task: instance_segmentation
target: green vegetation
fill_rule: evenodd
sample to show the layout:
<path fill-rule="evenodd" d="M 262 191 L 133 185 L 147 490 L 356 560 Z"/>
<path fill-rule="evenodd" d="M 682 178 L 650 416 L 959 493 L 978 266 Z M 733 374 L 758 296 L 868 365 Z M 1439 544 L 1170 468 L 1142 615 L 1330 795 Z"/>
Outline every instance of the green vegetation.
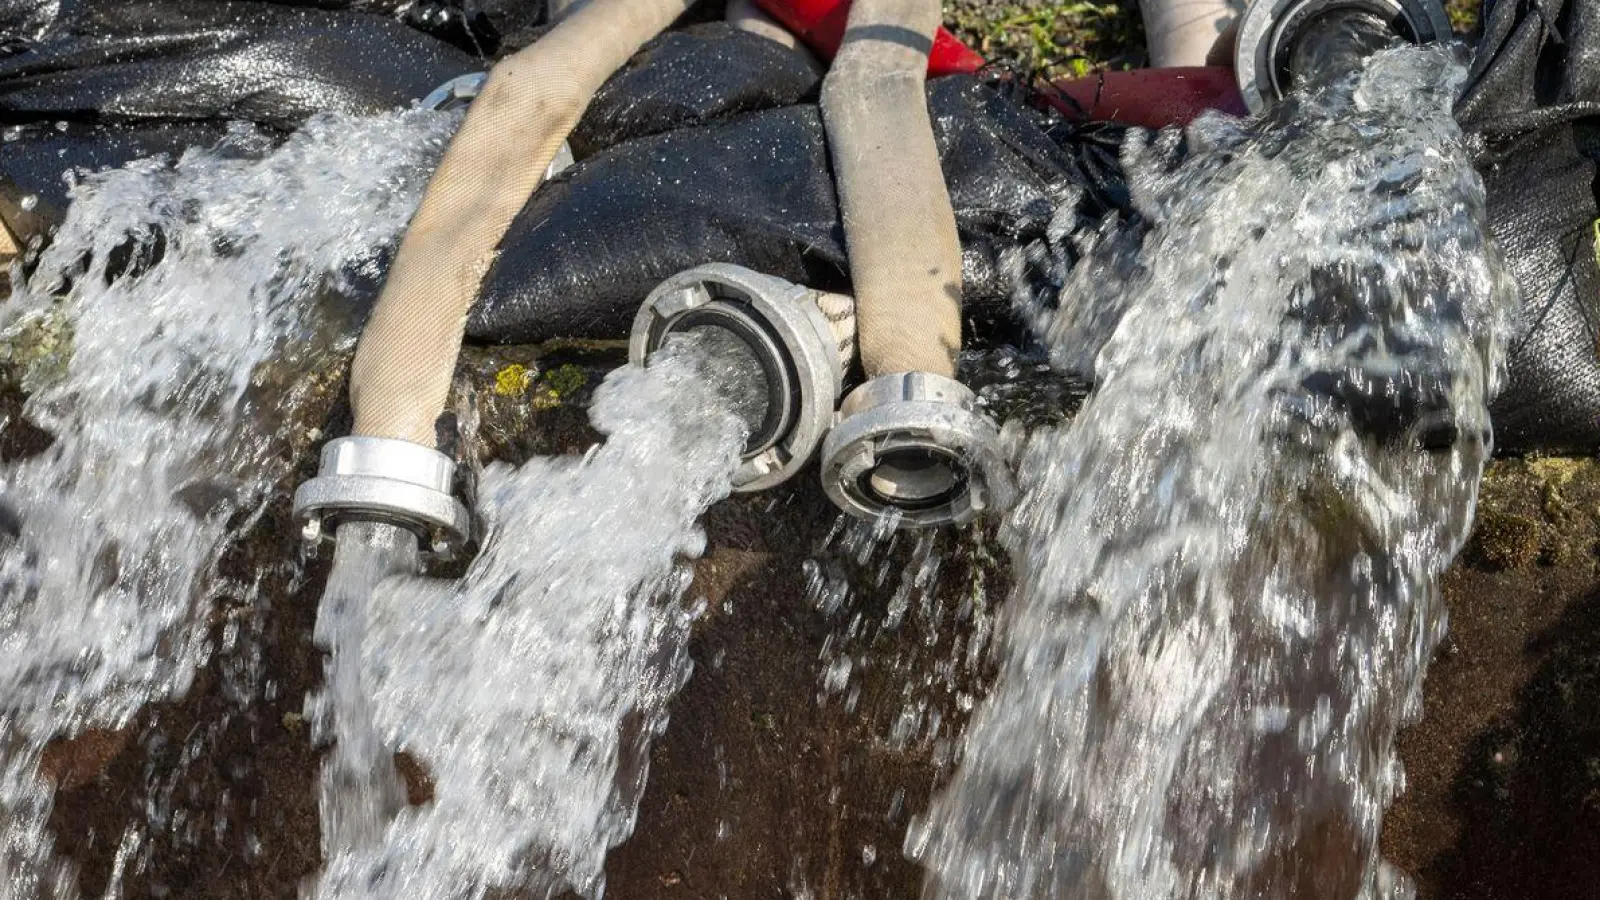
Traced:
<path fill-rule="evenodd" d="M 992 61 L 1012 63 L 1031 70 L 1037 70 L 1052 78 L 1079 76 L 1101 69 L 1135 68 L 1145 63 L 1143 27 L 1135 0 L 1076 0 L 1072 2 L 997 3 L 980 0 L 956 0 L 946 4 L 946 21 L 953 32 Z"/>

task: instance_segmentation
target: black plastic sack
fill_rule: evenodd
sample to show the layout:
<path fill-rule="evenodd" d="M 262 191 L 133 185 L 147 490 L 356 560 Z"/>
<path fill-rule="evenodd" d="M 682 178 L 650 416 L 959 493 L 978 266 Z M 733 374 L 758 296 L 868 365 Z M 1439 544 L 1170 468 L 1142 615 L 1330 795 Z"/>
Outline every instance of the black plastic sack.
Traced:
<path fill-rule="evenodd" d="M 390 16 L 412 27 L 454 44 L 460 49 L 485 58 L 496 58 L 530 44 L 548 21 L 548 0 L 268 0 L 280 4 L 309 6 L 325 9 L 344 9 Z"/>
<path fill-rule="evenodd" d="M 601 87 L 568 142 L 578 160 L 627 140 L 710 123 L 735 115 L 796 104 L 816 92 L 823 74 L 809 58 L 764 37 L 719 22 L 699 25 L 658 36 Z"/>
<path fill-rule="evenodd" d="M 1456 116 L 1480 144 L 1477 160 L 1488 194 L 1492 228 L 1522 292 L 1523 316 L 1509 355 L 1509 383 L 1492 405 L 1498 449 L 1591 451 L 1600 445 L 1600 272 L 1595 261 L 1595 162 L 1600 124 L 1600 3 L 1595 0 L 1501 0 L 1487 7 L 1483 33 Z"/>
<path fill-rule="evenodd" d="M 291 129 L 316 112 L 371 113 L 415 100 L 444 81 L 479 67 L 474 59 L 384 16 L 263 3 L 180 0 L 67 0 L 76 13 L 61 16 L 39 36 L 16 44 L 0 61 L 0 115 L 7 123 L 84 119 L 108 123 L 232 118 Z"/>
<path fill-rule="evenodd" d="M 512 224 L 469 319 L 468 336 L 489 342 L 533 342 L 556 337 L 617 338 L 625 335 L 642 297 L 668 276 L 704 262 L 731 262 L 820 289 L 848 290 L 846 256 L 820 114 L 813 103 L 725 117 L 709 124 L 624 141 L 587 159 L 537 193 Z M 970 324 L 982 330 L 1012 323 L 1009 286 L 1001 277 L 1000 256 L 1008 249 L 1043 236 L 1063 196 L 1074 189 L 1085 193 L 1080 212 L 1090 221 L 1127 203 L 1115 159 L 1123 130 L 1109 126 L 1047 130 L 1044 119 L 971 76 L 950 76 L 929 83 L 928 96 L 937 142 L 963 245 L 964 309 Z M 681 114 L 676 71 L 652 76 L 648 57 L 623 77 L 631 84 L 629 108 L 634 121 L 700 121 L 704 114 Z M 746 37 L 722 34 L 719 54 L 757 58 Z M 751 89 L 731 81 L 721 86 L 725 96 L 751 96 Z M 767 78 L 759 65 L 732 67 L 758 81 Z M 719 97 L 699 102 L 698 109 L 726 107 Z"/>
<path fill-rule="evenodd" d="M 483 68 L 476 58 L 384 15 L 241 0 L 61 0 L 59 6 L 26 0 L 0 0 L 0 124 L 9 130 L 0 146 L 0 220 L 26 239 L 63 212 L 66 170 L 120 165 L 136 158 L 214 142 L 234 120 L 269 128 L 290 131 L 316 112 L 373 113 L 414 102 L 448 79 Z"/>

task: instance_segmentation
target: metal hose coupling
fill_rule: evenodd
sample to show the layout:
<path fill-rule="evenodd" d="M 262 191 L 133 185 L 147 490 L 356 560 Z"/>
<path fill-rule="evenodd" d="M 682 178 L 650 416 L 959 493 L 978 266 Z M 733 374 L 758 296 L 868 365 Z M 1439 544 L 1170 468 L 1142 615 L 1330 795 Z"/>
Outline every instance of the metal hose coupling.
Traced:
<path fill-rule="evenodd" d="M 423 109 L 438 111 L 452 111 L 467 108 L 479 94 L 489 78 L 489 72 L 475 72 L 459 76 L 437 87 L 419 102 Z M 543 179 L 548 180 L 574 164 L 575 157 L 568 143 L 563 141 L 547 169 Z"/>
<path fill-rule="evenodd" d="M 1448 14 L 1440 0 L 1257 0 L 1248 6 L 1239 25 L 1235 56 L 1235 74 L 1245 102 L 1251 113 L 1260 113 L 1285 97 L 1296 84 L 1312 71 L 1349 66 L 1358 62 L 1360 57 L 1396 41 L 1424 44 L 1449 38 L 1452 32 Z"/>
<path fill-rule="evenodd" d="M 732 479 L 734 491 L 749 492 L 766 489 L 786 481 L 811 460 L 833 419 L 847 361 L 854 356 L 854 316 L 851 298 L 816 291 L 732 264 L 705 264 L 670 277 L 650 293 L 636 316 L 630 338 L 630 363 L 643 364 L 675 334 L 709 331 L 725 349 L 750 363 L 739 370 L 765 381 L 746 418 L 751 430 L 741 462 Z"/>
<path fill-rule="evenodd" d="M 309 544 L 318 544 L 324 535 L 331 537 L 339 524 L 349 521 L 375 522 L 404 527 L 417 535 L 421 546 L 442 557 L 449 557 L 465 543 L 470 533 L 470 517 L 464 504 L 452 494 L 456 463 L 449 457 L 433 449 L 407 441 L 365 436 L 347 436 L 330 441 L 322 450 L 319 474 L 296 489 L 293 501 L 294 516 Z"/>
<path fill-rule="evenodd" d="M 966 524 L 988 510 L 1000 510 L 1010 503 L 1013 489 L 995 425 L 978 407 L 976 395 L 959 381 L 923 371 L 879 376 L 854 389 L 839 408 L 840 419 L 824 442 L 821 465 L 824 488 L 834 503 L 847 513 L 868 520 L 892 520 L 898 528 L 921 528 Z"/>

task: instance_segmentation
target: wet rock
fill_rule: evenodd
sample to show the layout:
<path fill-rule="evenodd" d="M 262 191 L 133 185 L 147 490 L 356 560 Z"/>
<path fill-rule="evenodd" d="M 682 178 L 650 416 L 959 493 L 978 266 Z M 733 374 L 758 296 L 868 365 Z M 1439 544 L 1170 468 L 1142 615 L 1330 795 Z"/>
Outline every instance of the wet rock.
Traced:
<path fill-rule="evenodd" d="M 74 738 L 52 742 L 45 748 L 40 761 L 40 775 L 63 790 L 73 790 L 88 784 L 101 776 L 127 745 L 130 735 L 126 729 L 118 730 L 92 729 Z"/>
<path fill-rule="evenodd" d="M 405 785 L 408 805 L 419 806 L 432 802 L 435 796 L 435 787 L 430 774 L 422 763 L 410 754 L 402 751 L 393 755 L 395 767 Z"/>

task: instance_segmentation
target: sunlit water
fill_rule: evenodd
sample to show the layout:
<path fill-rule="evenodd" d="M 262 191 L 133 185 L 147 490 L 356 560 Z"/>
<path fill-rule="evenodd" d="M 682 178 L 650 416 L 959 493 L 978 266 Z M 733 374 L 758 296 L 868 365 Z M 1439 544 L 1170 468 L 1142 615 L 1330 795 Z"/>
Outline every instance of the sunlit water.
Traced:
<path fill-rule="evenodd" d="M 1191 127 L 1181 164 L 1174 133 L 1127 150 L 1135 201 L 1152 226 L 1137 255 L 1110 231 L 1070 270 L 1049 246 L 1025 254 L 1028 276 L 1057 284 L 1029 301 L 1061 367 L 1094 373 L 1097 388 L 1071 426 L 1036 431 L 1022 455 L 1023 500 L 1003 524 L 1018 583 L 1000 623 L 999 680 L 967 731 L 954 779 L 908 836 L 906 851 L 930 869 L 930 895 L 955 898 L 1239 898 L 1407 896 L 1407 880 L 1381 863 L 1376 849 L 1383 811 L 1404 782 L 1393 745 L 1398 727 L 1420 714 L 1420 679 L 1445 623 L 1437 579 L 1465 539 L 1489 447 L 1487 403 L 1497 380 L 1515 292 L 1485 234 L 1485 196 L 1449 110 L 1463 72 L 1443 50 L 1380 53 L 1359 77 L 1303 100 L 1275 122 L 1245 124 L 1212 117 Z"/>
<path fill-rule="evenodd" d="M 404 226 L 453 124 L 449 117 L 428 112 L 367 119 L 320 118 L 275 149 L 243 130 L 218 148 L 80 178 L 67 221 L 3 310 L 7 337 L 20 354 L 39 352 L 38 332 L 70 333 L 64 360 L 34 359 L 25 416 L 56 437 L 47 452 L 0 467 L 5 502 L 20 519 L 20 536 L 0 546 L 0 898 L 73 896 L 72 876 L 53 858 L 46 828 L 51 793 L 36 772 L 44 744 L 92 727 L 123 728 L 144 704 L 181 695 L 212 652 L 210 614 L 221 591 L 248 604 L 253 584 L 222 584 L 217 570 L 224 548 L 258 520 L 270 490 L 287 475 L 286 433 L 311 387 L 304 376 L 347 338 L 317 309 L 351 279 L 370 279 Z"/>
<path fill-rule="evenodd" d="M 631 832 L 645 780 L 649 742 L 666 726 L 666 702 L 690 673 L 686 637 L 697 608 L 684 600 L 690 577 L 684 562 L 705 549 L 698 519 L 709 505 L 726 495 L 746 434 L 734 397 L 710 387 L 725 370 L 703 358 L 697 341 L 682 338 L 652 358 L 650 366 L 619 369 L 598 390 L 589 415 L 606 439 L 581 458 L 537 458 L 518 467 L 492 464 L 478 482 L 478 513 L 485 519 L 486 539 L 463 579 L 447 581 L 405 575 L 378 582 L 363 603 L 338 594 L 371 578 L 373 554 L 339 549 L 351 559 L 348 570 L 334 572 L 318 632 L 347 635 L 337 652 L 360 652 L 357 687 L 335 688 L 322 700 L 340 738 L 324 774 L 323 823 L 340 822 L 324 872 L 311 892 L 319 898 L 481 898 L 497 887 L 556 897 L 569 888 L 591 898 L 602 893 L 604 854 Z M 387 753 L 405 751 L 428 772 L 434 799 L 421 807 L 401 806 Z"/>

